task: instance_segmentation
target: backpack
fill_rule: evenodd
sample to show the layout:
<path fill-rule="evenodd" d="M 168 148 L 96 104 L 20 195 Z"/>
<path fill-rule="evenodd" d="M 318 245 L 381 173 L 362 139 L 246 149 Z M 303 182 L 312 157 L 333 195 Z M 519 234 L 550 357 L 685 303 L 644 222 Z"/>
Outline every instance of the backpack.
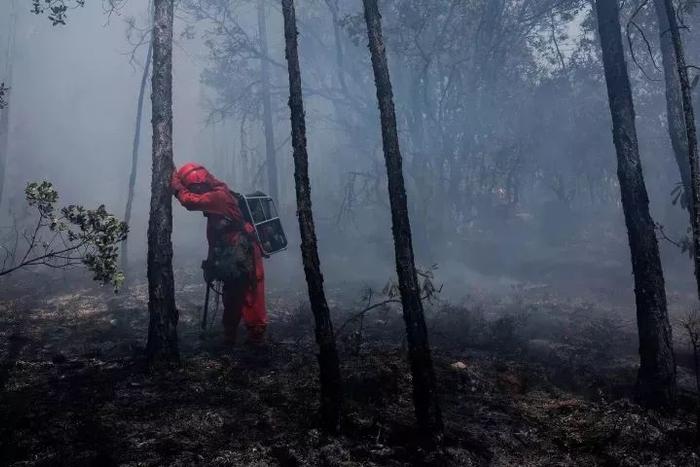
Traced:
<path fill-rule="evenodd" d="M 268 257 L 273 254 L 286 250 L 288 242 L 280 219 L 278 215 L 274 200 L 263 192 L 259 191 L 245 195 L 230 190 L 230 192 L 237 201 L 244 220 L 252 225 L 255 230 L 255 240 L 259 245 L 264 256 Z"/>
<path fill-rule="evenodd" d="M 250 281 L 255 272 L 253 244 L 251 239 L 243 232 L 239 235 L 236 244 L 230 244 L 225 240 L 226 232 L 230 227 L 229 223 L 226 219 L 222 219 L 222 225 L 218 227 L 221 231 L 218 235 L 222 240 L 213 245 L 209 249 L 209 254 L 204 266 L 206 275 L 208 281 L 217 280 L 226 282 L 239 281 Z"/>

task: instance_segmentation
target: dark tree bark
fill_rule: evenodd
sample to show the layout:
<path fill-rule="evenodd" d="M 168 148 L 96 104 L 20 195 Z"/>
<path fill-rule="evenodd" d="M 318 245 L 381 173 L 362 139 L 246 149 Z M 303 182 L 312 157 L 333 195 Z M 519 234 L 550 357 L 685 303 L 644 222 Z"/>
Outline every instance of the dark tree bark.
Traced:
<path fill-rule="evenodd" d="M 293 0 L 282 0 L 290 92 L 289 105 L 291 113 L 291 123 L 298 219 L 301 236 L 301 250 L 311 307 L 315 320 L 315 333 L 319 351 L 318 357 L 320 372 L 321 400 L 321 416 L 324 430 L 331 433 L 336 433 L 339 427 L 341 408 L 341 382 L 339 364 L 333 327 L 323 285 L 323 277 L 321 272 L 311 202 L 304 106 L 303 102 L 301 77 L 298 54 L 297 31 L 294 5 Z"/>
<path fill-rule="evenodd" d="M 635 285 L 635 293 L 640 347 L 640 365 L 637 384 L 637 399 L 647 407 L 672 407 L 676 392 L 676 373 L 671 331 L 667 310 L 664 279 L 654 225 L 649 210 L 649 203 L 641 166 L 635 123 L 635 113 L 620 29 L 619 9 L 617 0 L 596 0 L 598 27 L 603 55 L 603 61 L 613 126 L 613 138 L 617 154 L 619 179 L 623 210 L 627 227 Z"/>
<path fill-rule="evenodd" d="M 146 86 L 148 79 L 152 57 L 153 42 L 152 39 L 149 43 L 145 64 L 139 91 L 135 126 L 134 137 L 132 145 L 132 153 L 131 166 L 124 220 L 127 225 L 130 225 L 138 164 L 138 159 L 143 110 L 143 106 Z M 122 243 L 121 250 L 122 270 L 126 271 L 128 263 L 128 238 Z"/>
<path fill-rule="evenodd" d="M 171 239 L 172 227 L 172 194 L 170 185 L 171 177 L 174 168 L 172 138 L 172 49 L 173 27 L 173 0 L 155 0 L 153 42 L 152 102 L 153 149 L 151 199 L 148 232 L 148 261 L 149 309 L 150 318 L 147 351 L 151 364 L 178 360 L 177 330 L 178 314 L 175 304 L 172 261 L 173 251 Z"/>
<path fill-rule="evenodd" d="M 261 52 L 262 56 L 261 61 L 261 84 L 263 111 L 263 122 L 266 151 L 266 161 L 268 180 L 269 195 L 275 200 L 279 202 L 279 197 L 277 167 L 274 139 L 273 123 L 270 92 L 270 79 L 269 62 L 265 59 L 268 55 L 267 33 L 267 29 L 265 13 L 265 0 L 259 0 L 258 5 L 258 22 Z"/>
<path fill-rule="evenodd" d="M 441 413 L 438 402 L 435 377 L 414 259 L 408 210 L 402 167 L 402 162 L 396 125 L 396 118 L 388 66 L 382 34 L 381 18 L 376 0 L 363 0 L 364 10 L 381 120 L 383 147 L 387 171 L 397 272 L 409 350 L 409 358 L 413 379 L 413 393 L 415 409 L 418 425 L 425 441 L 438 443 L 442 441 L 443 425 Z"/>
<path fill-rule="evenodd" d="M 2 204 L 8 155 L 9 139 L 10 105 L 11 96 L 6 98 L 7 104 L 4 109 L 0 110 L 0 207 Z M 8 32 L 8 41 L 5 58 L 6 69 L 5 76 L 0 77 L 0 82 L 4 82 L 5 87 L 12 88 L 16 26 L 17 18 L 17 12 L 15 0 L 12 0 L 10 7 L 10 26 Z"/>
<path fill-rule="evenodd" d="M 673 39 L 670 30 L 669 18 L 666 8 L 666 0 L 654 0 L 659 30 L 661 52 L 664 71 L 668 129 L 676 162 L 679 169 L 681 180 L 684 190 L 684 201 L 690 200 L 691 186 L 691 173 L 688 156 L 688 141 L 686 131 L 681 85 L 677 65 Z M 690 213 L 690 201 L 687 207 Z"/>
<path fill-rule="evenodd" d="M 699 299 L 700 297 L 700 168 L 698 158 L 698 146 L 693 105 L 690 85 L 681 38 L 675 11 L 671 0 L 664 0 L 666 16 L 668 21 L 668 31 L 663 29 L 662 36 L 671 36 L 677 73 L 681 92 L 682 116 L 684 124 L 691 181 L 690 191 L 691 199 L 690 208 L 693 239 L 693 249 L 694 269 Z M 696 443 L 700 443 L 700 403 L 696 411 L 697 422 L 696 427 Z M 698 378 L 698 371 L 697 352 L 694 351 L 696 379 Z"/>
<path fill-rule="evenodd" d="M 670 0 L 664 0 L 669 29 L 661 34 L 671 38 L 676 66 L 676 74 L 680 91 L 682 115 L 679 117 L 682 123 L 686 145 L 686 162 L 690 170 L 690 174 L 691 221 L 693 236 L 693 255 L 698 296 L 700 297 L 700 168 L 698 160 L 698 146 L 693 105 L 690 85 L 681 36 L 679 30 L 675 10 Z"/>

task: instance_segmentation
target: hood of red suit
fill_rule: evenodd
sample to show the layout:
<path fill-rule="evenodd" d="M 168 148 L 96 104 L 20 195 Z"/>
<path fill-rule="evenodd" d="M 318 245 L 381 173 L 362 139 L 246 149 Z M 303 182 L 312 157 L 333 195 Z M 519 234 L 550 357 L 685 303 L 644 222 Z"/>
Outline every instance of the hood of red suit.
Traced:
<path fill-rule="evenodd" d="M 185 187 L 189 187 L 195 184 L 207 184 L 212 185 L 212 178 L 209 172 L 201 165 L 194 163 L 187 163 L 180 168 L 177 173 L 182 183 Z"/>

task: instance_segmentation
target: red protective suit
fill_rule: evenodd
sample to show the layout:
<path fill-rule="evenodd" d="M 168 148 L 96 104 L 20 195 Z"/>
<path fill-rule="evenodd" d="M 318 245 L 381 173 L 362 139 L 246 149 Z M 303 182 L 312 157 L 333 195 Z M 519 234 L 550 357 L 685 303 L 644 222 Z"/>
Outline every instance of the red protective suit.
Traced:
<path fill-rule="evenodd" d="M 226 232 L 223 240 L 230 244 L 235 244 L 241 235 L 253 233 L 255 228 L 244 220 L 236 199 L 230 192 L 228 186 L 214 177 L 201 165 L 188 163 L 172 175 L 172 188 L 176 197 L 185 208 L 191 211 L 203 211 L 207 216 L 207 237 L 210 247 L 222 239 L 216 237 L 217 233 L 216 226 L 223 216 L 235 225 L 241 225 Z M 234 341 L 238 325 L 242 316 L 251 340 L 258 341 L 262 338 L 268 323 L 265 302 L 263 258 L 260 245 L 255 241 L 254 252 L 255 276 L 248 281 L 240 282 L 224 283 L 223 292 L 223 302 L 224 306 L 223 323 L 227 339 Z M 189 190 L 194 185 L 206 185 L 208 191 L 200 194 Z"/>

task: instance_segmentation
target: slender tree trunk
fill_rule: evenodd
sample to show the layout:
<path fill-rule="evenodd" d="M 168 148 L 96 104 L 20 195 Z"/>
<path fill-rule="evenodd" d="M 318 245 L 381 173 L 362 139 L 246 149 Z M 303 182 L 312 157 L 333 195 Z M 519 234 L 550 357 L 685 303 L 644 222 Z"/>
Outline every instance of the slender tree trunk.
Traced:
<path fill-rule="evenodd" d="M 178 312 L 175 305 L 173 268 L 172 263 L 173 251 L 171 239 L 172 227 L 172 194 L 170 184 L 172 173 L 174 169 L 172 137 L 172 68 L 173 0 L 155 0 L 153 40 L 152 105 L 153 149 L 151 199 L 148 233 L 148 262 L 149 308 L 150 318 L 147 351 L 151 363 L 172 361 L 178 358 L 177 332 Z"/>
<path fill-rule="evenodd" d="M 308 159 L 305 120 L 300 69 L 298 56 L 297 31 L 294 4 L 293 0 L 282 0 L 282 6 L 289 77 L 290 94 L 289 103 L 291 114 L 292 137 L 298 219 L 301 236 L 301 250 L 311 307 L 315 320 L 315 333 L 319 351 L 318 357 L 320 370 L 321 402 L 322 425 L 327 432 L 336 433 L 339 427 L 341 408 L 341 382 L 338 358 L 332 322 L 324 290 L 313 217 L 308 169 Z"/>
<path fill-rule="evenodd" d="M 381 18 L 376 0 L 363 0 L 372 62 L 374 73 L 380 114 L 384 153 L 387 171 L 397 272 L 409 347 L 409 358 L 413 379 L 413 396 L 418 425 L 426 441 L 440 443 L 442 439 L 443 427 L 441 412 L 439 408 L 435 377 L 414 259 L 408 210 L 402 167 L 402 159 L 399 146 L 393 97 L 388 66 L 382 34 Z"/>
<path fill-rule="evenodd" d="M 672 42 L 676 65 L 677 76 L 680 84 L 682 108 L 684 121 L 691 181 L 690 191 L 691 199 L 690 208 L 693 239 L 693 252 L 694 266 L 699 299 L 700 297 L 700 167 L 698 159 L 698 146 L 693 105 L 690 85 L 681 38 L 675 11 L 671 0 L 665 0 L 664 4 L 669 30 L 661 33 L 663 38 L 670 36 Z M 696 409 L 696 444 L 700 444 L 700 402 Z M 693 341 L 696 382 L 698 382 L 698 360 L 697 343 Z"/>
<path fill-rule="evenodd" d="M 145 92 L 152 58 L 153 40 L 150 40 L 149 44 L 140 87 L 138 99 L 135 128 L 132 148 L 131 169 L 130 173 L 127 197 L 127 201 L 125 210 L 124 221 L 127 225 L 130 225 L 137 173 L 140 138 Z M 126 271 L 128 264 L 128 238 L 122 242 L 121 251 L 122 270 Z"/>
<path fill-rule="evenodd" d="M 618 0 L 596 0 L 598 27 L 603 55 L 603 61 L 613 126 L 613 138 L 617 154 L 619 179 L 623 208 L 628 234 L 635 285 L 635 293 L 640 344 L 640 365 L 637 384 L 637 395 L 639 402 L 649 407 L 672 407 L 676 392 L 676 373 L 671 331 L 668 316 L 664 280 L 654 225 L 649 210 L 649 203 L 641 166 L 635 123 L 635 113 L 620 29 Z"/>
<path fill-rule="evenodd" d="M 691 91 L 681 36 L 679 30 L 674 7 L 670 0 L 664 0 L 669 29 L 661 36 L 670 36 L 672 43 L 676 65 L 676 74 L 681 93 L 681 104 L 682 114 L 680 119 L 684 126 L 683 127 L 687 150 L 685 158 L 690 171 L 690 194 L 692 202 L 691 221 L 693 236 L 693 255 L 698 296 L 700 297 L 700 168 L 698 158 L 698 145 Z"/>
<path fill-rule="evenodd" d="M 263 56 L 261 60 L 261 83 L 263 111 L 263 121 L 266 150 L 266 160 L 268 180 L 269 194 L 273 199 L 279 202 L 277 167 L 275 149 L 273 123 L 270 92 L 270 76 L 269 63 L 265 58 L 268 54 L 266 15 L 265 12 L 265 0 L 258 0 L 258 22 L 261 52 Z"/>
<path fill-rule="evenodd" d="M 6 98 L 7 105 L 4 109 L 0 110 L 0 207 L 2 204 L 8 155 L 9 139 L 10 106 L 11 95 Z M 9 19 L 8 40 L 5 59 L 6 68 L 5 72 L 5 76 L 0 77 L 0 82 L 4 82 L 7 87 L 11 88 L 13 80 L 13 70 L 15 43 L 16 27 L 17 17 L 16 0 L 12 0 L 10 6 L 10 14 Z"/>
<path fill-rule="evenodd" d="M 682 184 L 684 190 L 683 199 L 690 213 L 691 173 L 688 156 L 688 141 L 686 131 L 682 92 L 677 65 L 673 39 L 669 31 L 670 25 L 665 0 L 654 0 L 658 24 L 665 80 L 667 115 L 668 129 L 676 162 L 679 169 Z"/>

